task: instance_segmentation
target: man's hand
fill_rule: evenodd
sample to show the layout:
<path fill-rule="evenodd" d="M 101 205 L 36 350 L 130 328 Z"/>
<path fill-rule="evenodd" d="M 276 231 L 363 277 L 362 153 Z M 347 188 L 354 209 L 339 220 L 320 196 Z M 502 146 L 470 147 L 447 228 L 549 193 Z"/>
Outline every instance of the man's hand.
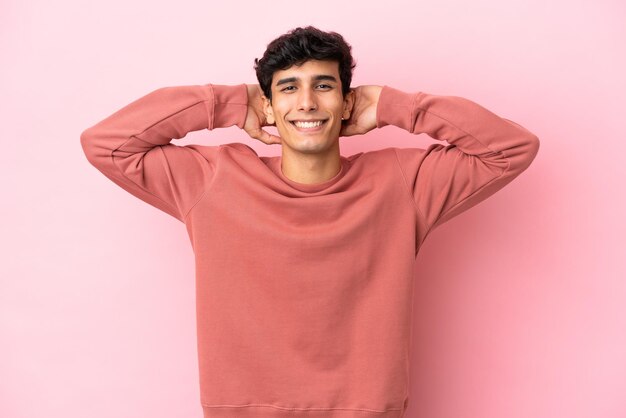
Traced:
<path fill-rule="evenodd" d="M 247 132 L 249 136 L 266 144 L 280 144 L 282 139 L 278 136 L 272 135 L 261 128 L 264 126 L 274 126 L 271 124 L 267 123 L 266 117 L 263 111 L 262 91 L 259 84 L 246 84 L 248 95 L 248 105 L 245 123 L 243 129 Z"/>
<path fill-rule="evenodd" d="M 340 132 L 340 136 L 347 136 L 365 134 L 376 127 L 376 117 L 378 100 L 383 87 L 375 85 L 367 85 L 363 86 L 359 86 L 353 89 L 355 96 L 353 108 L 349 118 L 344 123 Z"/>

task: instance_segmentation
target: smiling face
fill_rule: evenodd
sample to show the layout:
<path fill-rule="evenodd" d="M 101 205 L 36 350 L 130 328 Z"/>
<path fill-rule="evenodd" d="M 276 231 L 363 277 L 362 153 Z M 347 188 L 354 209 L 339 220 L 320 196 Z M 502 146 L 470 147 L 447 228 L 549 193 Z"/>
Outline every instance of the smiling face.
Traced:
<path fill-rule="evenodd" d="M 285 70 L 276 71 L 273 75 L 271 87 L 272 95 L 272 103 L 264 97 L 264 110 L 269 123 L 275 122 L 284 147 L 288 147 L 290 151 L 309 154 L 329 152 L 338 147 L 338 140 L 343 118 L 349 118 L 353 103 L 353 91 L 343 97 L 338 65 L 336 61 L 309 60 L 299 66 L 293 66 Z"/>

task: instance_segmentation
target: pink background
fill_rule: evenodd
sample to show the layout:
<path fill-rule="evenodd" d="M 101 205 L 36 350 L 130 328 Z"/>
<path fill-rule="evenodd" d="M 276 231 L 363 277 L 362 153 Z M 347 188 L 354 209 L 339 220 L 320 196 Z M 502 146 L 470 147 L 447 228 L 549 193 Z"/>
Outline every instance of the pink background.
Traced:
<path fill-rule="evenodd" d="M 182 224 L 117 187 L 88 163 L 79 144 L 80 132 L 144 94 L 167 85 L 257 83 L 252 66 L 272 39 L 294 27 L 309 24 L 342 33 L 352 46 L 357 63 L 353 84 L 386 84 L 406 91 L 463 96 L 523 125 L 541 138 L 540 152 L 530 168 L 499 193 L 444 225 L 424 243 L 416 263 L 412 375 L 408 418 L 616 418 L 626 416 L 626 380 L 625 155 L 626 8 L 621 1 L 390 1 L 353 3 L 332 1 L 194 2 L 3 1 L 0 7 L 0 104 L 4 148 L 0 154 L 3 185 L 0 296 L 0 416 L 8 418 L 39 417 L 80 418 L 201 417 L 196 357 L 193 252 Z M 365 135 L 340 139 L 343 155 L 391 146 L 426 146 L 435 140 L 389 127 Z M 190 133 L 181 144 L 243 142 L 265 155 L 279 155 L 280 147 L 265 145 L 235 128 Z"/>

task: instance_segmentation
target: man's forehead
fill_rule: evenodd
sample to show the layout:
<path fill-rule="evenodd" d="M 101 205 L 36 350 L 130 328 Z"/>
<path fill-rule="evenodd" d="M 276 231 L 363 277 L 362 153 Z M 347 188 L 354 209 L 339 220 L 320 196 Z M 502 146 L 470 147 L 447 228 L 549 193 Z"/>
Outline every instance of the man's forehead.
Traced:
<path fill-rule="evenodd" d="M 338 81 L 338 62 L 334 61 L 329 61 L 309 60 L 299 66 L 295 65 L 283 70 L 276 71 L 273 76 L 273 84 L 276 85 L 297 81 L 308 80 L 314 81 L 321 80 Z"/>
<path fill-rule="evenodd" d="M 319 81 L 323 80 L 328 81 L 338 82 L 337 78 L 333 75 L 329 74 L 314 74 L 309 77 L 310 80 L 315 81 Z M 300 77 L 295 77 L 290 76 L 290 77 L 279 78 L 275 84 L 277 86 L 288 83 L 294 82 L 298 82 L 302 80 Z"/>

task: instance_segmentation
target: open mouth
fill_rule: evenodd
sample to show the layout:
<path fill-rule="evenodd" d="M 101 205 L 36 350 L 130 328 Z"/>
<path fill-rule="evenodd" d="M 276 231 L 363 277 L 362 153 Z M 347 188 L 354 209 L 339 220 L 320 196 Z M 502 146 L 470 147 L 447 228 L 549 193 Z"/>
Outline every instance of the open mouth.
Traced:
<path fill-rule="evenodd" d="M 309 122 L 299 121 L 289 121 L 297 130 L 305 132 L 311 132 L 320 130 L 324 126 L 328 119 L 322 120 L 313 122 L 313 121 Z"/>

